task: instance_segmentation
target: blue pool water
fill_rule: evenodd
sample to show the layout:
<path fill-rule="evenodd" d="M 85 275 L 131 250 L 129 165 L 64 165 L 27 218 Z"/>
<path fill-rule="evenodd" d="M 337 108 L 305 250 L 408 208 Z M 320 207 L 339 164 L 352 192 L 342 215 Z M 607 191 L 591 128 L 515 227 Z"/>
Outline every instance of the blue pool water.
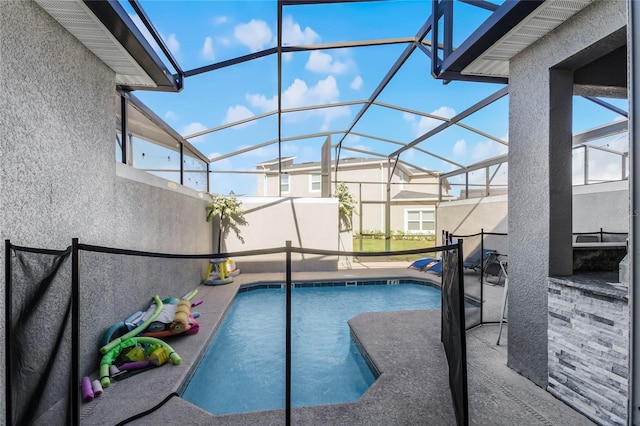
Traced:
<path fill-rule="evenodd" d="M 362 395 L 375 379 L 359 351 L 352 342 L 347 320 L 363 312 L 440 308 L 441 290 L 430 286 L 411 284 L 400 285 L 330 286 L 292 289 L 292 406 L 305 406 L 355 401 Z M 212 414 L 221 414 L 285 408 L 285 289 L 259 289 L 238 294 L 229 312 L 182 397 Z"/>

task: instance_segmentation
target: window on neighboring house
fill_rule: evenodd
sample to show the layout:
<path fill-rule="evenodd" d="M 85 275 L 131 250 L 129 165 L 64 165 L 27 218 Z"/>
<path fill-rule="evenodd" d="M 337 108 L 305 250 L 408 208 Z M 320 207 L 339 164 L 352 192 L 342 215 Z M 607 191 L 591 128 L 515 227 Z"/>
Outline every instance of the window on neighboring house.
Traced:
<path fill-rule="evenodd" d="M 281 193 L 289 193 L 290 189 L 289 179 L 289 175 L 287 174 L 283 174 L 281 175 L 280 176 L 280 181 Z"/>
<path fill-rule="evenodd" d="M 414 233 L 435 233 L 435 210 L 406 210 L 406 217 L 405 228 L 407 232 Z"/>
<path fill-rule="evenodd" d="M 321 174 L 317 173 L 318 174 L 315 173 L 310 175 L 310 192 L 317 192 L 321 191 Z"/>

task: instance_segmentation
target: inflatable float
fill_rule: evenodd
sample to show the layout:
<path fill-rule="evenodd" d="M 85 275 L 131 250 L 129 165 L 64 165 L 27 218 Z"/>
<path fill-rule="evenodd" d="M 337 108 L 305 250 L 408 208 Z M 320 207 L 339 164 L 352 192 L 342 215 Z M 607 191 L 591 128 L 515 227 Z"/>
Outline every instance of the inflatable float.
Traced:
<path fill-rule="evenodd" d="M 133 314 L 123 321 L 114 324 L 107 329 L 103 335 L 100 345 L 100 352 L 104 354 L 124 340 L 140 335 L 146 337 L 162 338 L 183 333 L 187 335 L 196 334 L 199 330 L 199 326 L 191 309 L 191 301 L 198 291 L 195 289 L 178 298 L 167 298 L 161 301 L 158 296 L 154 296 L 152 303 L 146 312 L 139 311 Z M 121 337 L 113 338 L 120 333 Z"/>
<path fill-rule="evenodd" d="M 206 285 L 221 285 L 231 283 L 233 282 L 233 277 L 238 275 L 240 272 L 234 261 L 227 258 L 214 258 L 216 259 L 211 259 L 207 273 L 207 279 L 202 283 Z M 217 274 L 212 273 L 215 267 Z"/>
<path fill-rule="evenodd" d="M 151 337 L 131 337 L 126 339 L 120 339 L 118 343 L 105 352 L 101 360 L 99 372 L 100 376 L 100 383 L 103 388 L 108 388 L 111 382 L 110 371 L 112 364 L 125 349 L 132 348 L 138 349 L 140 344 L 148 345 L 152 350 L 148 357 L 145 355 L 145 360 L 133 361 L 122 365 L 117 369 L 122 372 L 126 366 L 131 369 L 139 369 L 147 367 L 151 364 L 157 366 L 164 364 L 169 360 L 175 365 L 181 364 L 181 357 L 174 351 L 172 347 L 165 342 L 159 339 Z M 131 356 L 136 358 L 136 353 Z"/>

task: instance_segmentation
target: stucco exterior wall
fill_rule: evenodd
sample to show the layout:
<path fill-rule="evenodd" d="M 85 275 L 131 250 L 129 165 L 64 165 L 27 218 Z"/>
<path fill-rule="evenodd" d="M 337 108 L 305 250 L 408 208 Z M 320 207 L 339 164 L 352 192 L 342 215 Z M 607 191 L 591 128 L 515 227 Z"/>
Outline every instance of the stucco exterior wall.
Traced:
<path fill-rule="evenodd" d="M 509 264 L 510 282 L 509 308 L 510 312 L 508 364 L 539 385 L 547 387 L 547 278 L 549 271 L 551 247 L 549 243 L 550 215 L 550 128 L 552 123 L 550 100 L 550 68 L 581 51 L 608 35 L 626 25 L 626 1 L 596 1 L 511 60 L 510 65 L 509 186 L 509 231 L 511 243 Z"/>
<path fill-rule="evenodd" d="M 436 233 L 438 245 L 442 243 L 442 231 L 447 231 L 456 235 L 471 235 L 479 233 L 483 228 L 484 232 L 495 233 L 508 233 L 508 197 L 504 195 L 439 203 L 436 212 L 436 220 L 437 228 Z M 508 238 L 504 236 L 485 236 L 485 248 L 492 248 L 502 254 L 508 254 Z M 466 256 L 480 247 L 480 237 L 464 239 L 463 249 Z"/>
<path fill-rule="evenodd" d="M 628 181 L 617 181 L 598 184 L 573 186 L 573 232 L 595 232 L 601 229 L 606 232 L 628 232 L 629 222 L 629 186 Z M 483 228 L 485 232 L 508 233 L 508 195 L 495 196 L 464 200 L 456 200 L 439 203 L 436 210 L 437 240 L 440 245 L 442 231 L 447 231 L 459 235 L 477 234 Z M 501 238 L 495 238 L 491 243 L 498 246 L 498 252 L 508 254 L 508 243 Z M 470 244 L 465 247 L 465 252 L 471 251 L 475 248 L 473 240 L 469 239 Z"/>
<path fill-rule="evenodd" d="M 115 157 L 114 73 L 32 1 L 6 1 L 0 9 L 0 126 L 4 131 L 0 146 L 0 236 L 18 245 L 63 249 L 76 237 L 83 243 L 162 252 L 185 253 L 206 253 L 211 251 L 211 226 L 205 220 L 205 199 L 155 187 L 117 176 Z M 139 309 L 147 308 L 152 295 L 178 296 L 198 285 L 204 269 L 204 261 L 172 263 L 82 253 L 81 258 L 81 376 L 97 369 L 97 339 L 106 327 Z M 4 340 L 1 346 L 0 373 L 4 376 Z M 5 415 L 3 386 L 0 390 L 1 417 Z M 0 298 L 4 299 L 5 282 L 3 273 L 0 279 Z M 51 338 L 44 329 L 41 338 Z M 69 370 L 60 372 L 68 378 Z M 63 268 L 63 275 L 71 268 Z"/>
<path fill-rule="evenodd" d="M 592 232 L 597 231 L 601 228 L 606 232 L 629 232 L 629 211 L 630 207 L 629 188 L 629 181 L 619 181 L 573 187 L 573 232 Z"/>

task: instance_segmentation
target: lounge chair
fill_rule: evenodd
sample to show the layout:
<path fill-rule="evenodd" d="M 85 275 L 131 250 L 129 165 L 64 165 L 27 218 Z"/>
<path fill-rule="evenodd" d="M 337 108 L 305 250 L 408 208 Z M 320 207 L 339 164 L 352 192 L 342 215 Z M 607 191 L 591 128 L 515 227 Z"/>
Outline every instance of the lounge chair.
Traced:
<path fill-rule="evenodd" d="M 506 261 L 500 262 L 500 254 L 493 252 L 488 255 L 485 265 L 484 269 L 485 279 L 487 283 L 490 276 L 497 277 L 497 279 L 494 284 L 500 284 L 503 277 L 507 278 L 506 277 L 505 272 L 507 266 Z"/>
<path fill-rule="evenodd" d="M 483 249 L 482 253 L 483 253 L 481 258 L 480 253 L 480 249 L 473 251 L 463 262 L 463 268 L 477 271 L 479 270 L 483 262 L 486 262 L 490 254 L 497 252 L 493 249 Z"/>
<path fill-rule="evenodd" d="M 424 272 L 427 271 L 432 271 L 437 273 L 441 273 L 442 269 L 441 258 L 436 258 L 427 257 L 416 260 L 407 268 L 417 269 Z"/>

